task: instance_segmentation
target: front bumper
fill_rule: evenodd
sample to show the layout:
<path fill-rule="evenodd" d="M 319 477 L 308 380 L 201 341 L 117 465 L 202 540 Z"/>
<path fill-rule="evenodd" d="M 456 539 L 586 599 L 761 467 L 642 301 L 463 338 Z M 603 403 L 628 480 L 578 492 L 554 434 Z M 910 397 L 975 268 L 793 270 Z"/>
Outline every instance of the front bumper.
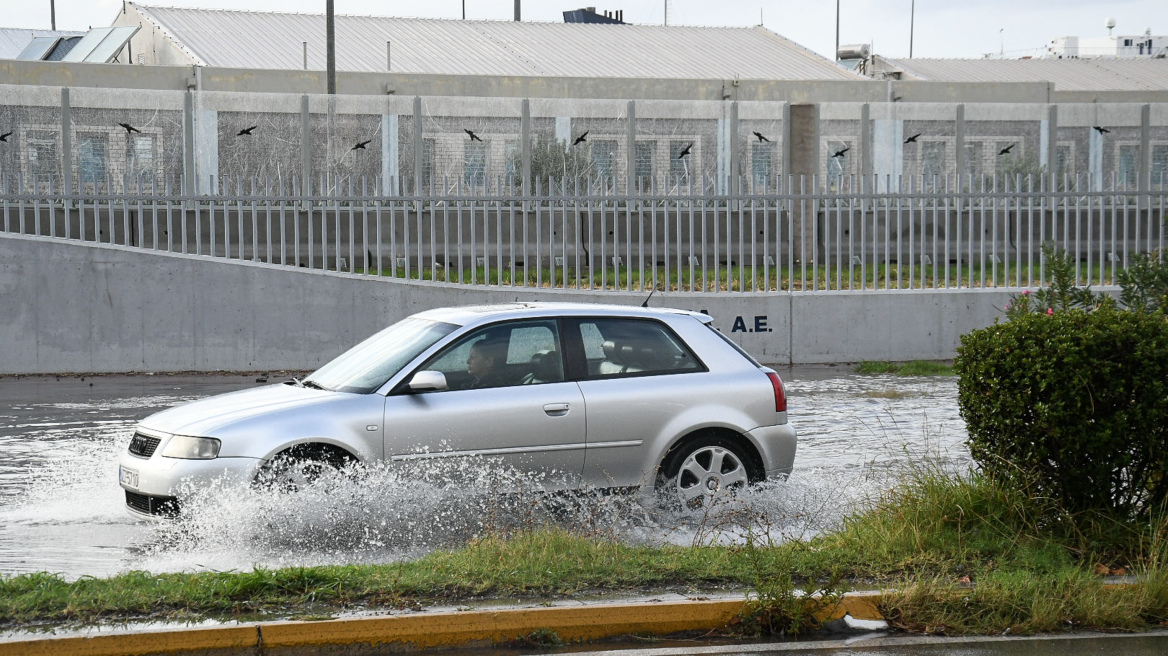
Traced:
<path fill-rule="evenodd" d="M 177 514 L 182 498 L 195 490 L 228 483 L 246 483 L 252 481 L 259 466 L 264 462 L 260 459 L 235 457 L 200 460 L 187 460 L 162 457 L 156 453 L 147 459 L 126 452 L 119 460 L 118 478 L 119 484 L 127 493 L 127 511 L 136 517 L 151 518 Z"/>
<path fill-rule="evenodd" d="M 760 427 L 749 431 L 748 435 L 755 444 L 762 459 L 767 478 L 784 478 L 790 474 L 792 470 L 797 446 L 797 435 L 793 426 L 789 423 Z"/>

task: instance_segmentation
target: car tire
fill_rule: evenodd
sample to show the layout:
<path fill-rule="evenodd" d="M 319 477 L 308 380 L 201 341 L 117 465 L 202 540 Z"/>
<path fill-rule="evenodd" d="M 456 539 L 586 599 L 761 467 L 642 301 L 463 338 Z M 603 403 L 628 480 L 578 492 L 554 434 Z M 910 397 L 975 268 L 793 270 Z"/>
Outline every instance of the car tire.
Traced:
<path fill-rule="evenodd" d="M 746 487 L 753 479 L 750 469 L 750 462 L 740 445 L 725 437 L 717 435 L 705 435 L 688 440 L 673 449 L 666 457 L 659 471 L 656 483 L 656 490 L 658 497 L 666 508 L 677 510 L 698 510 L 709 507 L 716 500 L 734 495 L 737 491 Z"/>
<path fill-rule="evenodd" d="M 310 445 L 294 447 L 279 453 L 262 466 L 258 472 L 254 482 L 258 486 L 283 492 L 294 492 L 316 483 L 331 473 L 340 472 L 353 462 L 353 457 L 337 449 Z"/>

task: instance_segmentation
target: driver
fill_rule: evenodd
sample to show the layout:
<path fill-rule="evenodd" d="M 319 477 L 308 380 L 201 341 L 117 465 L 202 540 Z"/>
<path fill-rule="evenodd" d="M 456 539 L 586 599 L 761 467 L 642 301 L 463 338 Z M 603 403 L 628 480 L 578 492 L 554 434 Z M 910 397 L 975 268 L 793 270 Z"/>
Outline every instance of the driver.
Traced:
<path fill-rule="evenodd" d="M 507 348 L 506 341 L 485 339 L 473 344 L 467 360 L 467 371 L 472 380 L 466 389 L 486 388 L 504 386 L 509 384 L 505 378 L 502 370 L 506 360 Z"/>

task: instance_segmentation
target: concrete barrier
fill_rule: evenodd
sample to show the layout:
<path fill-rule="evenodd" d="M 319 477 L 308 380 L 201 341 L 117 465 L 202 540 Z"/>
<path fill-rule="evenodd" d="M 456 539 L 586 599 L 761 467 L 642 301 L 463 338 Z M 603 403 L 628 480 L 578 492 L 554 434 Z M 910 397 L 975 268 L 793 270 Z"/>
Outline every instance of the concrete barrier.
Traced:
<path fill-rule="evenodd" d="M 0 374 L 37 373 L 308 370 L 317 367 L 379 329 L 413 313 L 433 307 L 524 301 L 561 301 L 641 305 L 648 292 L 596 292 L 499 286 L 472 286 L 315 271 L 276 265 L 3 233 L 0 237 Z M 705 311 L 714 317 L 714 325 L 763 362 L 778 365 L 854 362 L 864 360 L 952 359 L 962 333 L 991 324 L 1009 300 L 1010 290 L 898 290 L 894 291 L 727 293 L 656 292 L 650 305 Z"/>

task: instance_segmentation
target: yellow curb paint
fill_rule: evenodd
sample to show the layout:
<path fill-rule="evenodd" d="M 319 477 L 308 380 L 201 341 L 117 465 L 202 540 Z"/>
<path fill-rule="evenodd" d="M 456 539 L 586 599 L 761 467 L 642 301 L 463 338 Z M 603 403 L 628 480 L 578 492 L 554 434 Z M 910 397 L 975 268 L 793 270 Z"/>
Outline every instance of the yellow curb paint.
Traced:
<path fill-rule="evenodd" d="M 501 642 L 513 640 L 539 629 L 553 631 L 563 641 L 576 641 L 631 634 L 670 633 L 688 630 L 708 630 L 723 627 L 742 609 L 742 601 L 701 601 L 648 604 L 629 604 L 426 614 L 369 619 L 307 623 L 301 622 L 279 623 L 264 626 L 264 646 L 288 646 L 317 644 L 406 643 L 418 648 L 453 646 L 469 642 Z"/>
<path fill-rule="evenodd" d="M 257 642 L 257 632 L 255 626 L 197 628 L 184 630 L 57 638 L 0 642 L 0 656 L 105 656 L 159 653 L 179 653 L 186 651 L 254 648 Z"/>
<path fill-rule="evenodd" d="M 515 640 L 537 630 L 553 631 L 563 641 L 581 641 L 632 634 L 666 634 L 690 630 L 711 630 L 725 627 L 744 609 L 742 600 L 698 600 L 694 601 L 591 605 L 539 608 L 430 613 L 310 622 L 299 621 L 264 623 L 239 627 L 205 628 L 83 637 L 49 638 L 0 642 L 0 656 L 139 656 L 156 653 L 174 653 L 220 649 L 255 649 L 262 639 L 263 647 L 289 647 L 323 645 L 395 644 L 415 648 L 450 647 L 471 643 L 497 643 Z M 825 619 L 836 619 L 848 613 L 855 619 L 882 619 L 876 606 L 880 594 L 847 594 Z"/>

